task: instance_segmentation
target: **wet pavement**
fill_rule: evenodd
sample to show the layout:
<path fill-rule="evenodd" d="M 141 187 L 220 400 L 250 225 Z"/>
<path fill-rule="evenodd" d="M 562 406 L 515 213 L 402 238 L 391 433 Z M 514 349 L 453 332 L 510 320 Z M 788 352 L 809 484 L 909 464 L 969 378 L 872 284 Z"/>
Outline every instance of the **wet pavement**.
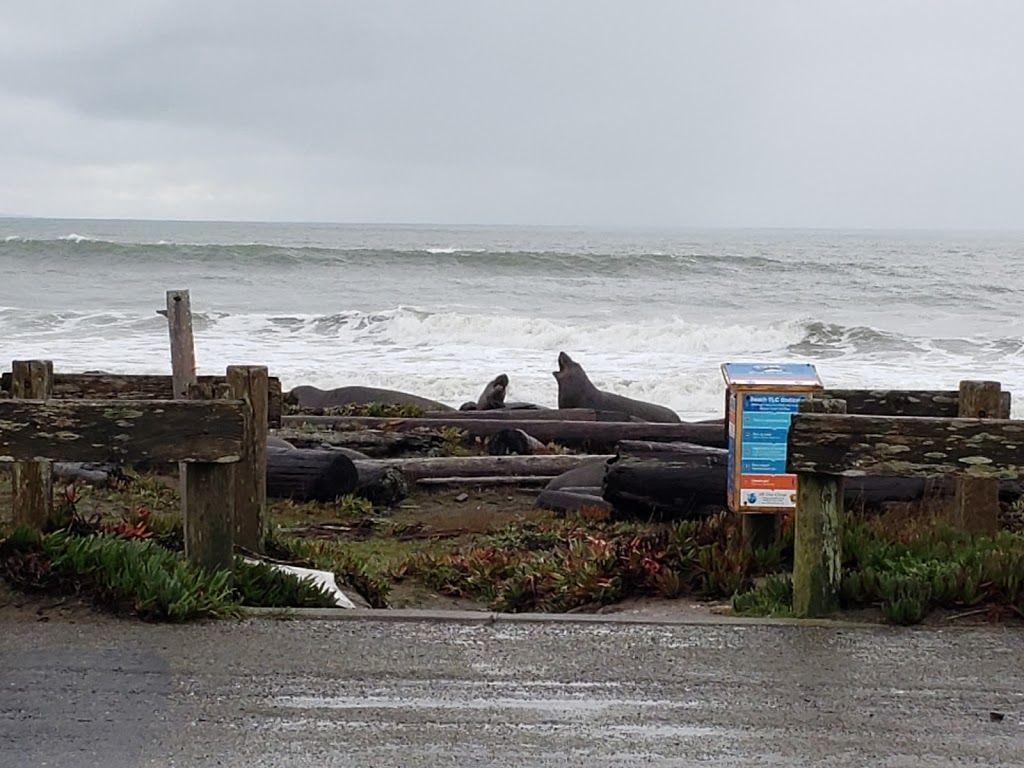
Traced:
<path fill-rule="evenodd" d="M 910 629 L 702 623 L 691 625 L 402 622 L 398 621 L 279 621 L 262 619 L 172 626 L 90 619 L 0 625 L 0 767 L 43 766 L 670 766 L 701 765 L 845 766 L 1024 765 L 1024 631 L 1019 628 Z"/>

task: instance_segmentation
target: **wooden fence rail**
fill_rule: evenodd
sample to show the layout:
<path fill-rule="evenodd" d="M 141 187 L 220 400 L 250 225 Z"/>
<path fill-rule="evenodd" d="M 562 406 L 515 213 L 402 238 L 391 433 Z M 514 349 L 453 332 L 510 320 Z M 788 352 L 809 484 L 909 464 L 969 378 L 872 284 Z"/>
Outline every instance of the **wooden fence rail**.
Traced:
<path fill-rule="evenodd" d="M 793 417 L 789 432 L 787 452 L 787 471 L 798 475 L 793 583 L 795 615 L 803 617 L 826 615 L 836 608 L 840 588 L 841 534 L 839 529 L 843 476 L 954 477 L 991 484 L 1000 479 L 1016 479 L 1024 476 L 1024 421 L 1005 419 L 846 415 L 846 403 L 838 400 L 814 399 L 801 404 L 800 412 Z M 992 525 L 988 509 L 968 510 L 963 523 L 968 530 L 990 532 Z"/>
<path fill-rule="evenodd" d="M 229 567 L 233 559 L 237 525 L 239 544 L 262 552 L 266 521 L 265 483 L 266 417 L 262 404 L 266 398 L 266 368 L 230 366 L 226 379 L 231 383 L 233 399 L 204 400 L 124 399 L 109 400 L 45 399 L 52 381 L 52 364 L 47 361 L 14 361 L 14 398 L 0 400 L 0 462 L 14 462 L 13 495 L 14 522 L 42 529 L 52 517 L 51 467 L 41 463 L 58 461 L 166 464 L 186 464 L 189 478 L 181 495 L 186 557 L 202 567 Z M 19 399 L 31 388 L 32 399 Z"/>
<path fill-rule="evenodd" d="M 847 413 L 851 415 L 938 417 L 961 417 L 961 390 L 879 390 L 857 389 L 833 389 L 814 394 L 815 398 L 844 400 L 847 405 Z M 998 411 L 989 415 L 995 418 L 1009 418 L 1011 410 L 1011 392 L 997 390 Z"/>
<path fill-rule="evenodd" d="M 174 400 L 173 378 L 169 375 L 130 375 L 87 373 L 57 373 L 53 374 L 53 386 L 49 397 L 56 399 L 87 399 L 96 400 L 117 399 L 140 400 Z M 268 376 L 266 410 L 270 427 L 280 427 L 282 414 L 282 391 L 280 378 Z M 211 392 L 228 385 L 227 377 L 222 375 L 205 375 L 196 377 L 198 386 L 208 388 Z M 13 378 L 12 372 L 3 372 L 0 376 L 0 392 L 11 394 Z"/>

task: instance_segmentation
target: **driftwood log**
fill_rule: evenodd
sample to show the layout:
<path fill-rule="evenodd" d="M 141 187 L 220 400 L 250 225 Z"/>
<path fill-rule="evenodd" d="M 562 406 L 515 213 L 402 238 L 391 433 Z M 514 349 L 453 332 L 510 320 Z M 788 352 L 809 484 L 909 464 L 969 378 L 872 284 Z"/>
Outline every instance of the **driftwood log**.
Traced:
<path fill-rule="evenodd" d="M 525 476 L 521 475 L 503 476 L 471 476 L 465 477 L 459 476 L 439 477 L 435 478 L 423 477 L 417 479 L 416 484 L 423 486 L 467 486 L 482 487 L 513 486 L 524 489 L 544 486 L 551 478 L 547 475 L 535 475 Z"/>
<path fill-rule="evenodd" d="M 317 427 L 324 430 L 383 429 L 398 432 L 409 432 L 421 428 L 438 429 L 453 427 L 464 431 L 471 437 L 489 437 L 505 429 L 520 429 L 544 443 L 554 442 L 566 446 L 585 448 L 593 452 L 611 451 L 619 440 L 653 440 L 682 441 L 715 447 L 726 447 L 726 438 L 723 420 L 697 423 L 598 422 L 476 418 L 441 419 L 311 416 L 294 415 L 283 417 L 284 427 Z M 278 435 L 292 441 L 295 431 L 282 429 Z"/>
<path fill-rule="evenodd" d="M 422 417 L 426 419 L 440 419 L 449 421 L 480 420 L 484 419 L 526 421 L 542 420 L 547 421 L 626 422 L 631 420 L 626 413 L 615 411 L 600 411 L 583 408 L 554 409 L 533 407 L 529 408 L 507 406 L 502 409 L 457 411 L 453 412 L 425 412 Z"/>
<path fill-rule="evenodd" d="M 374 429 L 357 429 L 350 431 L 335 431 L 328 429 L 310 429 L 299 427 L 285 427 L 275 432 L 275 437 L 285 440 L 298 448 L 319 448 L 323 446 L 339 447 L 357 451 L 375 458 L 392 457 L 407 455 L 428 455 L 441 449 L 444 444 L 444 439 L 437 431 L 421 430 L 406 432 L 386 431 Z"/>
<path fill-rule="evenodd" d="M 353 461 L 343 454 L 334 451 L 280 448 L 267 448 L 267 496 L 274 498 L 288 498 L 298 501 L 330 502 L 355 492 L 359 482 L 359 473 Z"/>
<path fill-rule="evenodd" d="M 529 478 L 554 477 L 583 464 L 590 463 L 596 459 L 607 460 L 611 456 L 569 455 L 537 455 L 533 456 L 477 456 L 377 459 L 359 463 L 374 466 L 391 466 L 400 468 L 411 483 L 423 479 L 456 478 L 521 477 Z"/>
<path fill-rule="evenodd" d="M 376 507 L 392 507 L 408 495 L 408 481 L 403 471 L 399 467 L 377 465 L 367 460 L 353 460 L 358 474 L 358 481 L 354 494 L 369 501 Z"/>
<path fill-rule="evenodd" d="M 705 514 L 709 505 L 724 506 L 727 499 L 726 488 L 728 453 L 726 449 L 707 448 L 701 452 L 687 450 L 651 455 L 632 455 L 621 452 L 617 458 L 610 462 L 604 477 L 602 497 L 612 505 L 617 517 L 663 520 L 688 519 Z"/>
<path fill-rule="evenodd" d="M 682 443 L 659 443 L 640 441 L 622 441 L 616 458 L 609 462 L 604 474 L 603 495 L 622 516 L 649 519 L 678 519 L 699 514 L 705 505 L 724 507 L 727 503 L 728 452 L 724 450 Z M 914 501 L 933 495 L 950 494 L 956 487 L 952 478 L 933 478 L 886 476 L 846 477 L 843 486 L 845 507 L 874 507 L 887 502 Z M 1021 483 L 1016 480 L 1002 480 L 1000 484 L 1000 500 L 1011 501 L 1021 497 Z M 594 465 L 587 476 L 575 469 L 578 480 L 591 480 L 600 469 Z M 573 473 L 567 473 L 568 485 L 572 485 Z M 547 488 L 552 488 L 563 478 L 556 478 Z"/>

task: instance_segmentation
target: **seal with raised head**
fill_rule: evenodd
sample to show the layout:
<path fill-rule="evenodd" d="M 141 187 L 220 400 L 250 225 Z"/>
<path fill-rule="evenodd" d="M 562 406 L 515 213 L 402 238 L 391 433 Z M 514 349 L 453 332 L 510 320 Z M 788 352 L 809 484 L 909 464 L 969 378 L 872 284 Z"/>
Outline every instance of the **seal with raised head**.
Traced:
<path fill-rule="evenodd" d="M 675 412 L 666 407 L 599 390 L 591 381 L 581 365 L 574 361 L 564 352 L 560 352 L 558 359 L 559 370 L 552 373 L 558 383 L 558 408 L 585 408 L 597 410 L 621 412 L 647 422 L 680 423 L 681 419 Z"/>
<path fill-rule="evenodd" d="M 354 386 L 341 387 L 329 390 L 324 390 L 308 385 L 300 385 L 290 390 L 287 396 L 289 402 L 299 407 L 312 409 L 338 407 L 349 405 L 365 405 L 372 403 L 395 405 L 413 405 L 421 407 L 426 411 L 450 411 L 454 409 L 447 405 L 412 394 L 398 391 L 370 387 Z"/>
<path fill-rule="evenodd" d="M 460 406 L 460 410 L 466 411 L 471 410 L 496 410 L 505 408 L 505 396 L 509 382 L 508 376 L 503 373 L 492 380 L 486 385 L 476 403 L 468 402 Z"/>

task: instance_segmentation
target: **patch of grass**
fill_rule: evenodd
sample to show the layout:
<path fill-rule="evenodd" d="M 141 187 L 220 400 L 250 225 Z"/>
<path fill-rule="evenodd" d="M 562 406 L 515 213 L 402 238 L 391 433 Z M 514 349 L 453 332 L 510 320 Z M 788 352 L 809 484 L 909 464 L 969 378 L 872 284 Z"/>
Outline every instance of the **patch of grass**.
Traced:
<path fill-rule="evenodd" d="M 758 586 L 748 591 L 735 594 L 730 602 L 736 614 L 745 616 L 792 617 L 793 588 L 791 575 L 785 574 L 776 574 L 768 577 Z"/>
<path fill-rule="evenodd" d="M 179 556 L 154 542 L 101 536 L 91 537 L 72 536 L 64 532 L 54 532 L 42 538 L 40 551 L 49 562 L 51 571 L 74 583 L 77 589 L 91 592 L 99 603 L 123 610 L 127 608 L 143 619 L 162 621 L 184 621 L 206 616 L 227 616 L 237 614 L 237 605 L 232 588 L 230 571 L 207 572 L 192 566 Z"/>
<path fill-rule="evenodd" d="M 289 499 L 268 499 L 268 514 L 278 527 L 286 528 L 304 525 L 320 521 L 358 520 L 373 515 L 374 511 L 373 505 L 369 500 L 359 497 L 348 495 L 331 502 L 300 502 Z"/>
<path fill-rule="evenodd" d="M 128 509 L 147 507 L 153 515 L 180 516 L 181 503 L 175 480 L 153 473 L 143 473 L 127 470 L 125 474 L 128 483 L 113 488 L 99 489 L 88 486 L 78 486 L 78 491 L 81 495 L 80 506 L 87 506 L 92 502 Z"/>
<path fill-rule="evenodd" d="M 161 545 L 153 538 L 98 531 L 82 534 L 63 529 L 45 535 L 22 527 L 0 542 L 0 577 L 18 589 L 63 594 L 82 594 L 91 597 L 94 603 L 119 613 L 132 613 L 145 620 L 179 622 L 205 617 L 237 616 L 241 605 L 272 607 L 334 607 L 333 597 L 314 583 L 274 569 L 264 564 L 253 564 L 237 559 L 230 570 L 207 571 L 191 565 L 180 554 Z"/>
<path fill-rule="evenodd" d="M 1024 535 L 1005 531 L 991 537 L 969 535 L 942 523 L 894 536 L 871 521 L 854 518 L 846 521 L 844 528 L 844 564 L 841 599 L 844 607 L 878 606 L 888 621 L 900 624 L 918 623 L 936 608 L 960 610 L 989 605 L 994 614 L 1012 614 L 1024 616 Z"/>
<path fill-rule="evenodd" d="M 237 560 L 233 572 L 233 589 L 241 605 L 282 608 L 305 607 L 335 607 L 334 597 L 309 580 L 298 578 L 291 574 L 284 573 L 262 564 L 255 564 Z"/>
<path fill-rule="evenodd" d="M 392 580 L 402 575 L 409 552 L 416 548 L 414 543 L 379 537 L 363 541 L 310 540 L 296 537 L 276 536 L 273 540 L 273 546 L 279 557 L 301 567 L 308 567 L 328 571 L 334 574 L 339 585 L 346 585 L 361 594 L 373 608 L 386 608 Z"/>
<path fill-rule="evenodd" d="M 466 446 L 469 437 L 467 431 L 455 427 L 449 426 L 440 429 L 439 432 L 443 441 L 441 449 L 444 456 L 468 456 L 472 453 Z"/>

